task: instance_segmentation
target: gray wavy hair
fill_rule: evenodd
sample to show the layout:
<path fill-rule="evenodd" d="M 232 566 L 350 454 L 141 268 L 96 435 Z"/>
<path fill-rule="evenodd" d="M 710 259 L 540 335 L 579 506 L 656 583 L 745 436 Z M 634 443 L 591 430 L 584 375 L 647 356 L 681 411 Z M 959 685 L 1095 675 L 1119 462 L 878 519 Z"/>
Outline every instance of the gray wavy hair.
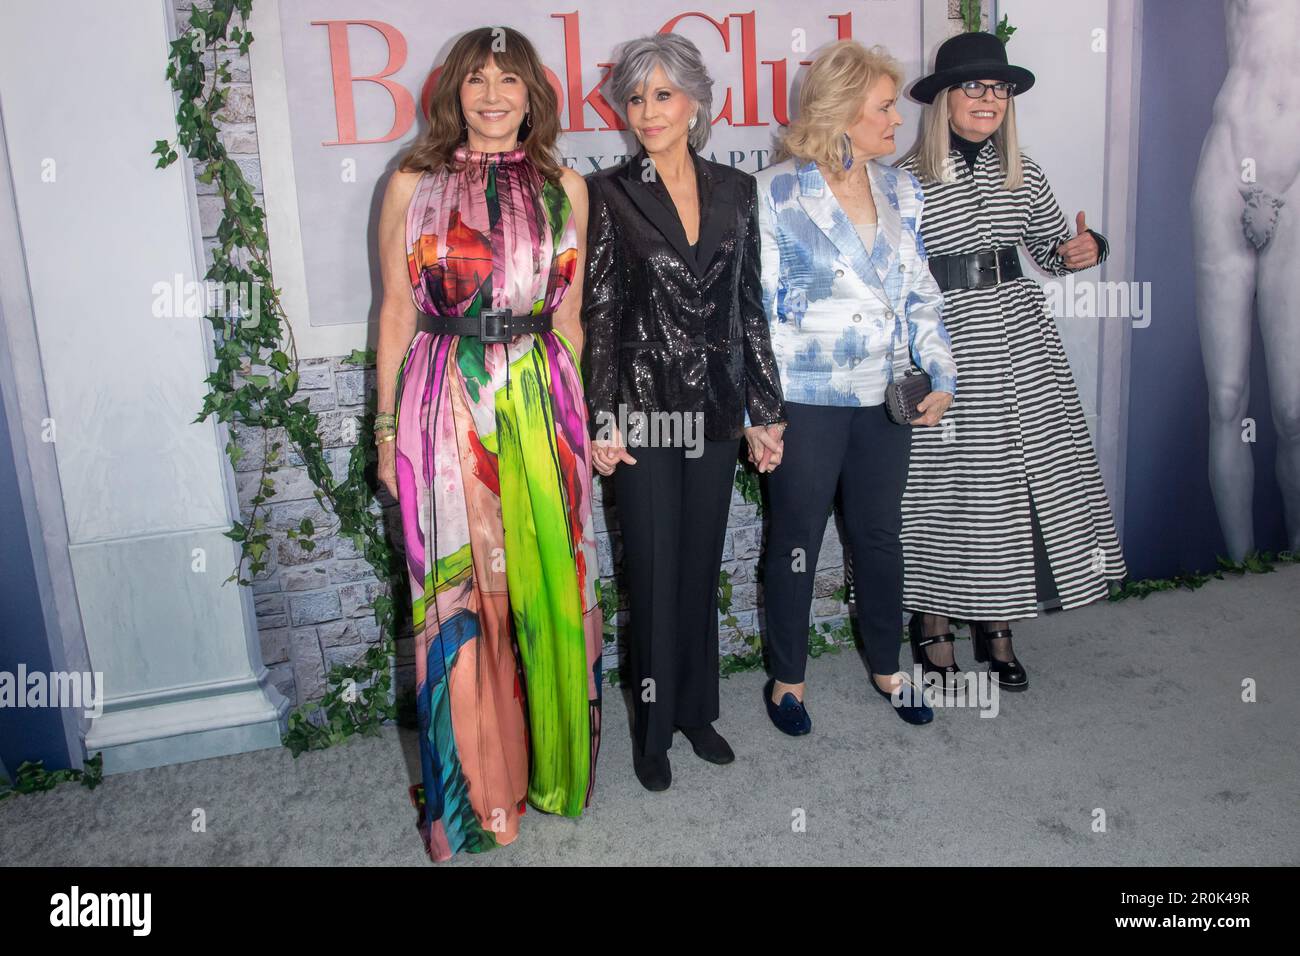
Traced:
<path fill-rule="evenodd" d="M 628 41 L 620 46 L 607 85 L 615 107 L 627 120 L 626 108 L 628 100 L 645 86 L 657 66 L 662 66 L 668 81 L 680 89 L 697 104 L 695 127 L 688 132 L 688 144 L 698 152 L 707 142 L 711 132 L 711 110 L 713 81 L 695 44 L 683 36 L 672 32 L 654 34 Z"/>

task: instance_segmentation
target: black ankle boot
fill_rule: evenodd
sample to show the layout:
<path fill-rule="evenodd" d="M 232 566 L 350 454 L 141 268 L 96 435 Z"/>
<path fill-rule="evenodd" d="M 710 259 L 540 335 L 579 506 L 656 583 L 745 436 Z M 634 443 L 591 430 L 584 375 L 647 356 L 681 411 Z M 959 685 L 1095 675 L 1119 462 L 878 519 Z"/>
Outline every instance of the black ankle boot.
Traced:
<path fill-rule="evenodd" d="M 647 790 L 654 791 L 662 791 L 668 789 L 671 783 L 671 768 L 666 751 L 644 755 L 639 746 L 634 745 L 634 770 L 638 779 Z"/>
<path fill-rule="evenodd" d="M 709 723 L 699 727 L 678 727 L 691 743 L 696 755 L 709 762 L 721 765 L 729 764 L 734 761 L 734 753 L 724 738 Z"/>

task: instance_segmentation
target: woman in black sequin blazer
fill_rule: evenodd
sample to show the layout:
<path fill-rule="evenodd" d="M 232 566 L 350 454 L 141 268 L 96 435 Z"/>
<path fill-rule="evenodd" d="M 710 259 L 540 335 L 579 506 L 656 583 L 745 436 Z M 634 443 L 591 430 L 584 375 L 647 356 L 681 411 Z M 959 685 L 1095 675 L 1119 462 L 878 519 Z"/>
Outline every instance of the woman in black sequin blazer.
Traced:
<path fill-rule="evenodd" d="M 587 260 L 583 297 L 585 348 L 583 367 L 596 470 L 613 477 L 630 612 L 629 628 L 637 776 L 649 790 L 663 790 L 672 781 L 667 755 L 675 729 L 683 730 L 699 757 L 727 764 L 734 754 L 711 724 L 719 717 L 717 587 L 737 455 L 742 432 L 757 469 L 769 472 L 781 462 L 784 407 L 762 302 L 756 191 L 753 176 L 699 157 L 710 128 L 712 83 L 694 44 L 671 32 L 625 43 L 605 88 L 642 146 L 638 154 L 619 166 L 589 176 Z"/>

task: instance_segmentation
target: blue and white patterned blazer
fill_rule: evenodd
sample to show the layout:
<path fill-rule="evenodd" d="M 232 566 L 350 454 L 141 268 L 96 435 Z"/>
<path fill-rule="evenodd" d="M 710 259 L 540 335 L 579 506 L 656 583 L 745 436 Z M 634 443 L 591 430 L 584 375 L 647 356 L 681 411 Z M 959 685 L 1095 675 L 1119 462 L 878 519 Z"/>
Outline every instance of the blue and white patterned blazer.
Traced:
<path fill-rule="evenodd" d="M 910 172 L 868 160 L 868 172 L 878 220 L 873 249 L 868 251 L 814 162 L 784 161 L 757 173 L 763 292 L 772 348 L 780 371 L 785 401 L 820 405 L 867 406 L 883 403 L 885 387 L 908 368 L 907 353 L 931 376 L 933 389 L 956 394 L 957 372 L 941 317 L 943 295 L 929 270 L 919 230 L 923 204 L 921 185 Z"/>

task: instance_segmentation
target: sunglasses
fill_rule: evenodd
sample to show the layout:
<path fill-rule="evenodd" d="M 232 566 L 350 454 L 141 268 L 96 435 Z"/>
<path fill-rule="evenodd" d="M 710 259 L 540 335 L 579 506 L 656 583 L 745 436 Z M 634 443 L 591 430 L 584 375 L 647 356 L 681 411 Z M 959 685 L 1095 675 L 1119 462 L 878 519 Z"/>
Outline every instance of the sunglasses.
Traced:
<path fill-rule="evenodd" d="M 968 97 L 974 99 L 982 98 L 986 90 L 991 90 L 997 99 L 1008 99 L 1015 93 L 1016 84 L 1008 82 L 1001 82 L 990 84 L 979 81 L 971 80 L 959 84 L 952 88 L 959 88 Z"/>

